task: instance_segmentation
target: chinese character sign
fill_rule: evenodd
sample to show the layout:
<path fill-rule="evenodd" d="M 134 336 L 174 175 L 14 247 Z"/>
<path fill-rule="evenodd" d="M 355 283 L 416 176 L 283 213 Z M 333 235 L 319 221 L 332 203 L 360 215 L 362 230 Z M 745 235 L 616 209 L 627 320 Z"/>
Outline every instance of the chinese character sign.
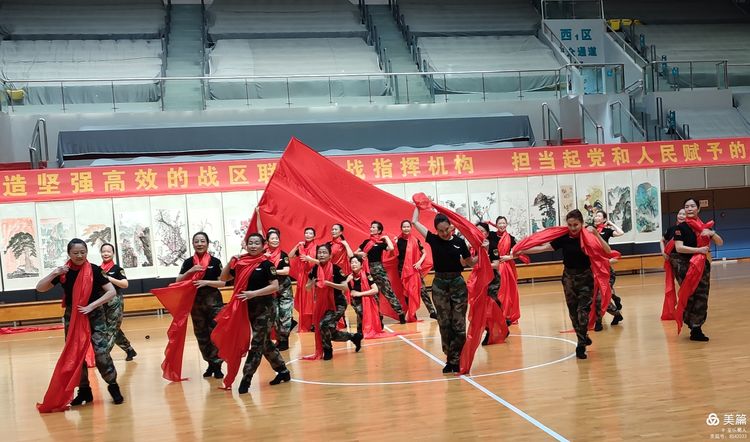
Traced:
<path fill-rule="evenodd" d="M 563 45 L 579 59 L 585 63 L 601 63 L 605 62 L 603 50 L 605 31 L 603 20 L 594 20 L 580 19 L 578 20 L 544 20 L 545 24 L 550 28 Z"/>

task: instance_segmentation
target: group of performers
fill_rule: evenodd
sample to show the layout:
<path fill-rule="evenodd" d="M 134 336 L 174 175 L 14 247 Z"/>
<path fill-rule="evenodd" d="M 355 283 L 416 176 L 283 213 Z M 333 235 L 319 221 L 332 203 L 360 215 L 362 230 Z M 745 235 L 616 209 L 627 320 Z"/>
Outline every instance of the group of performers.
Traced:
<path fill-rule="evenodd" d="M 186 316 L 189 312 L 201 355 L 208 365 L 203 377 L 224 378 L 224 388 L 230 389 L 239 371 L 241 358 L 246 352 L 238 393 L 247 393 L 263 356 L 277 374 L 270 384 L 275 385 L 292 380 L 281 352 L 288 350 L 290 330 L 315 333 L 315 354 L 304 358 L 330 360 L 333 356 L 332 342 L 351 342 L 359 353 L 363 339 L 394 335 L 384 331 L 383 312 L 403 323 L 416 321 L 416 311 L 423 302 L 432 318 L 438 321 L 443 351 L 446 356 L 445 374 L 468 372 L 462 360 L 467 342 L 467 312 L 472 301 L 469 292 L 480 283 L 473 276 L 468 287 L 463 272 L 467 267 L 480 272 L 482 266 L 492 266 L 486 281 L 486 298 L 503 335 L 497 340 L 489 321 L 479 329 L 486 332 L 482 345 L 503 342 L 509 333 L 507 327 L 518 322 L 520 315 L 515 259 L 528 260 L 527 255 L 562 250 L 564 269 L 561 280 L 570 318 L 577 337 L 576 357 L 586 359 L 586 347 L 592 344 L 588 330 L 602 331 L 602 316 L 605 311 L 613 315 L 612 326 L 623 320 L 621 299 L 614 293 L 615 274 L 612 265 L 620 255 L 609 247 L 608 239 L 624 234 L 603 211 L 596 212 L 593 226 L 585 226 L 583 214 L 577 209 L 566 214 L 564 226 L 545 229 L 519 241 L 507 232 L 508 220 L 502 216 L 491 222 L 456 226 L 457 219 L 439 210 L 434 217 L 434 232 L 420 222 L 420 208 L 418 203 L 411 220 L 403 220 L 398 237 L 385 236 L 383 223 L 371 222 L 370 237 L 353 250 L 344 237 L 344 225 L 333 224 L 329 241 L 319 241 L 314 227 L 305 228 L 303 239 L 287 253 L 280 249 L 281 230 L 275 227 L 263 228 L 258 215 L 257 231 L 243 239 L 242 252 L 224 265 L 208 252 L 209 236 L 202 231 L 192 236 L 194 255 L 185 261 L 174 284 L 155 293 L 175 317 L 168 332 L 169 342 L 162 367 L 165 379 L 180 380 Z M 114 263 L 114 245 L 101 246 L 102 266 L 87 261 L 87 243 L 74 238 L 68 245 L 69 261 L 40 280 L 36 289 L 41 292 L 62 285 L 66 342 L 43 402 L 36 405 L 41 412 L 59 411 L 93 401 L 85 359 L 91 345 L 96 365 L 116 405 L 123 402 L 110 352 L 117 343 L 131 360 L 137 355 L 122 331 L 122 290 L 129 286 L 123 270 Z M 701 328 L 706 319 L 710 277 L 709 243 L 723 244 L 721 237 L 712 229 L 713 222 L 701 222 L 697 200 L 689 198 L 678 215 L 678 224 L 668 229 L 662 243 L 667 280 L 662 319 L 688 324 L 692 341 L 708 341 Z M 396 296 L 383 260 L 396 257 L 403 297 Z M 350 304 L 357 316 L 356 333 L 347 333 L 344 313 Z M 430 298 L 423 279 L 430 260 L 434 273 Z M 219 289 L 232 284 L 234 293 L 229 304 L 224 305 Z M 484 242 L 469 244 L 466 230 L 473 230 Z M 412 231 L 416 230 L 425 240 L 431 255 Z M 68 380 L 79 379 L 77 396 L 73 397 L 75 383 Z M 297 281 L 296 295 L 292 291 L 292 277 Z M 293 320 L 293 309 L 297 309 L 299 322 Z M 675 292 L 674 277 L 681 287 Z M 221 367 L 226 362 L 226 377 Z"/>

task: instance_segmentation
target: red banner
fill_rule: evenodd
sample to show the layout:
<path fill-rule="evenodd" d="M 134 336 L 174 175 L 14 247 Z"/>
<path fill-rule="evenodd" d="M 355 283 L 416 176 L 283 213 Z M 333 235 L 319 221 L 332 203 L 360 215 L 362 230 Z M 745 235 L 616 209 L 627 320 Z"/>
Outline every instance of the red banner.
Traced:
<path fill-rule="evenodd" d="M 750 138 L 718 139 L 632 143 L 613 145 L 590 145 L 427 152 L 334 156 L 329 158 L 351 173 L 374 184 L 420 181 L 431 181 L 559 174 L 619 170 L 748 164 L 747 148 Z M 253 160 L 225 161 L 14 171 L 1 171 L 2 192 L 0 203 L 140 196 L 263 189 L 275 170 L 278 160 Z"/>

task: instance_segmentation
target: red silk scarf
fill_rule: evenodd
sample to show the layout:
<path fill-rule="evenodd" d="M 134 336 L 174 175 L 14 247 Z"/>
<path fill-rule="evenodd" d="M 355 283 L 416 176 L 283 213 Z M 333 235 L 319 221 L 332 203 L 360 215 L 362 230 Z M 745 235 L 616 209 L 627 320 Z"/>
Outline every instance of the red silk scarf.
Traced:
<path fill-rule="evenodd" d="M 661 320 L 674 320 L 674 314 L 677 304 L 677 300 L 674 273 L 669 259 L 665 257 L 664 266 L 663 266 L 665 273 L 665 292 L 661 316 Z M 664 247 L 664 253 L 669 255 L 675 250 L 674 239 L 669 240 Z"/>
<path fill-rule="evenodd" d="M 419 243 L 417 238 L 412 234 L 406 235 L 402 233 L 395 240 L 402 239 L 407 241 L 403 265 L 401 272 L 400 279 L 403 290 L 404 298 L 408 299 L 408 308 L 406 312 L 407 323 L 416 321 L 416 313 L 420 306 L 421 298 L 422 278 L 428 272 L 431 267 L 431 263 L 426 258 L 418 270 L 413 267 L 421 257 L 422 253 L 419 248 Z"/>
<path fill-rule="evenodd" d="M 174 382 L 179 382 L 188 379 L 182 377 L 181 372 L 188 317 L 194 303 L 197 290 L 193 282 L 203 278 L 211 257 L 207 252 L 200 257 L 196 253 L 192 258 L 193 264 L 202 266 L 204 270 L 192 273 L 189 278 L 171 284 L 167 287 L 152 290 L 152 292 L 173 317 L 171 324 L 167 331 L 168 342 L 164 352 L 165 358 L 161 365 L 164 379 Z"/>
<path fill-rule="evenodd" d="M 84 363 L 88 349 L 91 347 L 91 336 L 90 323 L 88 317 L 78 311 L 78 307 L 87 305 L 92 292 L 93 284 L 93 271 L 90 263 L 86 260 L 78 269 L 70 260 L 65 264 L 72 269 L 79 271 L 73 286 L 72 297 L 71 316 L 68 331 L 63 350 L 57 362 L 42 403 L 36 403 L 37 408 L 40 413 L 58 412 L 67 410 L 73 397 L 74 390 L 80 379 L 80 371 Z M 64 284 L 67 275 L 63 274 L 59 279 Z"/>
<path fill-rule="evenodd" d="M 105 273 L 107 273 L 113 268 L 115 264 L 114 260 L 108 260 L 110 261 L 102 262 L 102 264 L 100 266 Z"/>
<path fill-rule="evenodd" d="M 351 273 L 351 269 L 350 265 L 349 258 L 346 248 L 343 244 L 341 237 L 332 238 L 331 243 L 331 262 L 341 268 L 345 275 Z"/>
<path fill-rule="evenodd" d="M 246 301 L 237 297 L 240 292 L 247 290 L 247 285 L 253 271 L 269 258 L 263 255 L 254 257 L 246 254 L 237 259 L 233 258 L 230 262 L 230 266 L 235 272 L 233 294 L 229 303 L 223 307 L 216 318 L 216 326 L 211 334 L 211 340 L 217 348 L 219 357 L 227 363 L 227 372 L 223 380 L 223 389 L 230 389 L 240 368 L 242 358 L 248 351 L 250 345 L 251 333 L 247 303 Z"/>
<path fill-rule="evenodd" d="M 313 311 L 314 307 L 313 296 L 313 291 L 306 289 L 309 273 L 312 269 L 314 264 L 309 263 L 302 260 L 299 255 L 303 254 L 308 256 L 315 257 L 316 243 L 311 241 L 306 243 L 298 248 L 298 254 L 291 259 L 290 264 L 290 274 L 297 282 L 296 296 L 294 298 L 294 307 L 299 314 L 299 322 L 298 331 L 301 333 L 308 332 L 313 324 Z"/>
<path fill-rule="evenodd" d="M 315 326 L 315 353 L 310 356 L 302 357 L 306 360 L 321 359 L 323 354 L 321 327 L 321 321 L 327 311 L 335 311 L 334 289 L 324 284 L 324 281 L 333 281 L 334 265 L 330 260 L 324 264 L 317 265 L 316 282 L 313 287 L 314 299 L 314 308 L 313 319 Z"/>
<path fill-rule="evenodd" d="M 500 262 L 498 270 L 501 280 L 501 284 L 498 296 L 502 304 L 505 317 L 515 324 L 520 318 L 520 303 L 518 287 L 518 276 L 516 266 L 514 260 L 508 260 L 510 261 Z M 499 256 L 504 256 L 510 254 L 511 246 L 511 235 L 506 232 L 498 233 L 499 238 L 498 249 Z M 529 261 L 528 257 L 524 256 L 519 258 L 527 264 Z"/>
<path fill-rule="evenodd" d="M 678 334 L 680 333 L 683 325 L 683 314 L 689 299 L 694 293 L 701 279 L 706 266 L 707 256 L 706 254 L 697 253 L 692 255 L 687 273 L 682 283 L 677 294 L 677 304 L 673 318 L 677 324 Z M 705 223 L 697 218 L 687 218 L 685 222 L 695 233 L 697 240 L 697 247 L 702 247 L 710 245 L 710 237 L 700 235 L 704 229 L 711 229 L 714 225 L 714 221 L 709 221 Z"/>
<path fill-rule="evenodd" d="M 384 332 L 382 326 L 380 319 L 380 311 L 375 301 L 372 296 L 361 296 L 360 299 L 362 303 L 362 328 L 364 339 L 376 339 L 397 336 L 397 333 Z M 365 292 L 371 289 L 367 275 L 362 269 L 356 273 L 352 273 L 352 277 L 360 280 L 360 291 Z M 354 280 L 350 281 L 350 288 L 353 288 Z"/>

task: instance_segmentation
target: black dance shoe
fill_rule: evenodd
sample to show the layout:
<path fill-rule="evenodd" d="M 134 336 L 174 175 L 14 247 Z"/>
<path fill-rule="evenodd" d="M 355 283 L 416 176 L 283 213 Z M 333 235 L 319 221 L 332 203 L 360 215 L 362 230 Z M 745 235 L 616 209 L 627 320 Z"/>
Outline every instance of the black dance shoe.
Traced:
<path fill-rule="evenodd" d="M 586 350 L 586 346 L 584 345 L 578 345 L 576 348 L 576 357 L 579 359 L 587 359 Z"/>
<path fill-rule="evenodd" d="M 588 336 L 586 337 L 585 346 L 589 346 L 592 345 L 592 340 Z"/>
<path fill-rule="evenodd" d="M 361 349 L 361 343 L 363 339 L 363 335 L 362 334 L 358 332 L 353 335 L 351 339 L 352 343 L 354 343 L 355 347 L 355 352 L 359 352 Z"/>
<path fill-rule="evenodd" d="M 611 323 L 612 327 L 613 326 L 617 325 L 624 319 L 621 313 L 617 313 L 614 317 Z"/>
<path fill-rule="evenodd" d="M 602 320 L 597 320 L 595 324 L 594 331 L 598 332 L 603 330 Z"/>
<path fill-rule="evenodd" d="M 251 384 L 251 378 L 243 378 L 240 383 L 238 390 L 239 395 L 240 394 L 244 394 L 248 393 L 249 388 Z"/>
<path fill-rule="evenodd" d="M 280 351 L 284 351 L 289 350 L 289 344 L 287 340 L 279 340 L 276 344 L 276 348 Z"/>
<path fill-rule="evenodd" d="M 324 351 L 323 360 L 331 360 L 333 357 L 333 353 L 331 349 L 325 349 Z"/>
<path fill-rule="evenodd" d="M 399 323 L 402 324 L 406 324 L 406 320 L 405 315 L 404 313 L 400 314 L 399 315 Z"/>
<path fill-rule="evenodd" d="M 213 364 L 214 369 L 213 373 L 213 377 L 216 379 L 223 379 L 224 375 L 221 368 L 222 364 L 222 362 L 218 362 L 218 363 Z"/>
<path fill-rule="evenodd" d="M 126 361 L 131 361 L 137 356 L 137 352 L 132 348 L 131 348 L 126 351 Z"/>
<path fill-rule="evenodd" d="M 70 406 L 78 406 L 84 403 L 89 403 L 93 402 L 93 396 L 92 391 L 90 387 L 78 387 L 78 393 L 75 398 L 71 401 Z"/>
<path fill-rule="evenodd" d="M 121 404 L 125 401 L 120 391 L 119 387 L 120 386 L 116 383 L 112 384 L 108 384 L 108 390 L 113 399 L 114 404 Z"/>
<path fill-rule="evenodd" d="M 701 327 L 696 327 L 691 329 L 690 340 L 695 341 L 704 342 L 708 342 L 710 338 L 703 334 Z"/>
<path fill-rule="evenodd" d="M 287 371 L 283 372 L 277 373 L 276 377 L 271 381 L 268 383 L 271 385 L 277 385 L 283 383 L 288 382 L 291 380 L 291 376 L 289 371 Z"/>
<path fill-rule="evenodd" d="M 621 298 L 613 293 L 612 296 L 613 301 L 618 311 L 622 309 L 622 307 Z"/>

